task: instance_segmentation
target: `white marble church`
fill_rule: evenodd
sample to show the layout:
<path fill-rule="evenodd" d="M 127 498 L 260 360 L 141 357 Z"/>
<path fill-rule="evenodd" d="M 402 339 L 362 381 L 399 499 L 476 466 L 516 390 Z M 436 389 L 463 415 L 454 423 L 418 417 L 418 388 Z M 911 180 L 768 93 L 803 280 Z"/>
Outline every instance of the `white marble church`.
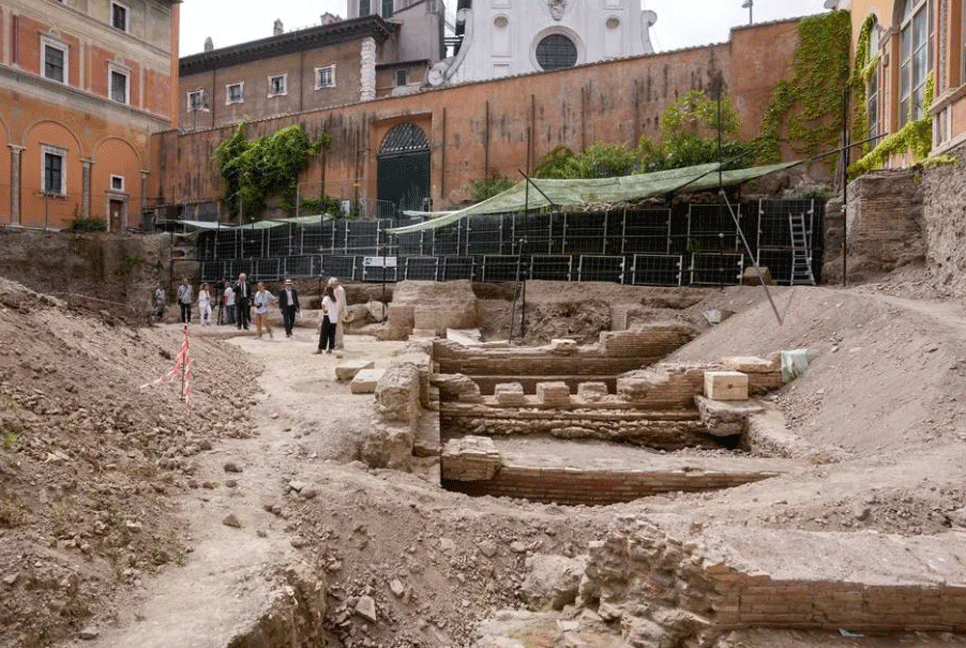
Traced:
<path fill-rule="evenodd" d="M 429 85 L 437 86 L 496 78 L 511 75 L 554 70 L 612 59 L 653 53 L 648 30 L 658 19 L 654 11 L 642 10 L 641 0 L 453 0 L 457 5 L 455 32 L 458 42 L 453 55 L 434 65 L 429 74 Z M 440 10 L 443 0 L 349 0 L 349 18 L 375 12 L 390 20 L 403 8 L 411 9 L 423 3 L 434 13 Z"/>

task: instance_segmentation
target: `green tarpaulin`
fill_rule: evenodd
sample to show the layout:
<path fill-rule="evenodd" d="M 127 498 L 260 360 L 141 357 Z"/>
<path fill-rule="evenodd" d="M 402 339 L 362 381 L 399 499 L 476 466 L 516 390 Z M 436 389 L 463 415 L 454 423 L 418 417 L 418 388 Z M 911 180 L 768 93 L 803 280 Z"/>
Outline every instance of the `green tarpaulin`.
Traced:
<path fill-rule="evenodd" d="M 525 180 L 504 192 L 462 210 L 435 213 L 431 219 L 421 223 L 386 230 L 391 233 L 402 234 L 440 228 L 471 216 L 544 210 L 551 207 L 572 207 L 642 200 L 683 190 L 690 192 L 712 189 L 719 186 L 718 163 L 713 163 L 651 173 L 600 179 L 532 179 L 529 183 Z M 779 164 L 720 172 L 720 183 L 725 186 L 740 184 L 797 165 L 798 161 Z"/>

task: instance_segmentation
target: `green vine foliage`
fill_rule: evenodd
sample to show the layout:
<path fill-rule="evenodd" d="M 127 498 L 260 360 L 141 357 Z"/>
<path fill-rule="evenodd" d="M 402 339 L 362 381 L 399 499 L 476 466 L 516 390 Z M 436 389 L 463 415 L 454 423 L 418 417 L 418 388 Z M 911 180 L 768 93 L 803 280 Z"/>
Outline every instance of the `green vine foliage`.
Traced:
<path fill-rule="evenodd" d="M 564 179 L 618 177 L 640 172 L 650 172 L 696 165 L 717 161 L 719 157 L 717 132 L 718 122 L 718 103 L 702 91 L 691 91 L 667 108 L 661 119 L 661 142 L 657 143 L 643 136 L 636 151 L 619 144 L 596 143 L 582 153 L 576 153 L 566 147 L 558 147 L 540 161 L 534 172 L 534 177 Z M 734 138 L 739 129 L 737 113 L 729 99 L 723 98 L 721 104 L 722 144 L 720 157 L 727 162 L 726 168 L 739 168 L 752 162 L 753 144 L 737 142 Z"/>
<path fill-rule="evenodd" d="M 476 202 L 480 202 L 494 196 L 507 190 L 514 186 L 514 182 L 508 176 L 492 173 L 484 178 L 472 183 L 473 198 Z"/>
<path fill-rule="evenodd" d="M 935 97 L 935 77 L 931 71 L 926 80 L 926 85 L 923 99 L 924 117 L 918 120 L 910 120 L 899 130 L 883 138 L 875 148 L 849 167 L 850 179 L 880 168 L 891 158 L 911 153 L 915 163 L 927 159 L 932 147 L 932 118 L 929 111 Z M 935 163 L 943 163 L 942 159 Z"/>
<path fill-rule="evenodd" d="M 228 185 L 225 197 L 231 209 L 236 209 L 240 200 L 244 217 L 249 221 L 260 219 L 264 211 L 266 199 L 273 195 L 281 196 L 284 208 L 293 209 L 296 201 L 299 174 L 308 166 L 309 160 L 331 145 L 331 137 L 325 132 L 314 142 L 309 139 L 302 125 L 295 125 L 282 129 L 271 135 L 248 140 L 244 133 L 244 124 L 240 124 L 232 136 L 219 144 L 215 151 L 215 158 Z"/>
<path fill-rule="evenodd" d="M 843 94 L 849 83 L 849 54 L 851 46 L 851 15 L 843 10 L 803 18 L 798 25 L 799 44 L 794 55 L 792 74 L 776 85 L 764 115 L 761 135 L 755 140 L 759 159 L 763 162 L 779 161 L 781 143 L 788 143 L 797 154 L 813 155 L 836 146 L 843 124 L 842 113 Z"/>
<path fill-rule="evenodd" d="M 627 176 L 640 170 L 640 160 L 636 152 L 621 144 L 595 143 L 584 152 L 578 154 L 566 147 L 557 147 L 538 164 L 532 176 L 540 178 L 577 179 Z"/>

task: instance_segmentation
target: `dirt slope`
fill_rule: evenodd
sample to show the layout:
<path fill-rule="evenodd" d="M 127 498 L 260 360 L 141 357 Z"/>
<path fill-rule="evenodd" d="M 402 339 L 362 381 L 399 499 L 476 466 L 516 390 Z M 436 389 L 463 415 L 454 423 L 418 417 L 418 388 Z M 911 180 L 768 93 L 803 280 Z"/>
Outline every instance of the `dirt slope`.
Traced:
<path fill-rule="evenodd" d="M 200 339 L 194 342 L 195 371 L 194 400 L 188 408 L 179 401 L 174 384 L 143 390 L 137 388 L 170 369 L 182 339 L 177 329 L 133 329 L 111 326 L 5 280 L 0 280 L 0 573 L 3 604 L 0 608 L 0 646 L 44 646 L 82 631 L 92 613 L 111 608 L 109 603 L 169 564 L 186 561 L 186 544 L 179 518 L 172 513 L 172 496 L 192 486 L 193 457 L 220 437 L 247 435 L 243 405 L 251 393 L 249 361 L 238 351 Z"/>

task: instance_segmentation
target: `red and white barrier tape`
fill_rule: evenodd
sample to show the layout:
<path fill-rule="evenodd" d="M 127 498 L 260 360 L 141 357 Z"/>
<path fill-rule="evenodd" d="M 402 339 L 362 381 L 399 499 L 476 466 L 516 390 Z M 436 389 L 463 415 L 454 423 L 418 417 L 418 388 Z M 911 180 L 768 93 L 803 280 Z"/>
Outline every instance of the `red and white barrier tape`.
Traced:
<path fill-rule="evenodd" d="M 143 389 L 169 381 L 175 378 L 180 370 L 183 379 L 182 388 L 182 400 L 187 403 L 190 398 L 190 385 L 191 373 L 190 369 L 192 362 L 190 355 L 190 348 L 188 332 L 188 326 L 185 324 L 182 343 L 172 369 L 157 379 L 148 383 L 141 385 L 139 389 Z"/>

